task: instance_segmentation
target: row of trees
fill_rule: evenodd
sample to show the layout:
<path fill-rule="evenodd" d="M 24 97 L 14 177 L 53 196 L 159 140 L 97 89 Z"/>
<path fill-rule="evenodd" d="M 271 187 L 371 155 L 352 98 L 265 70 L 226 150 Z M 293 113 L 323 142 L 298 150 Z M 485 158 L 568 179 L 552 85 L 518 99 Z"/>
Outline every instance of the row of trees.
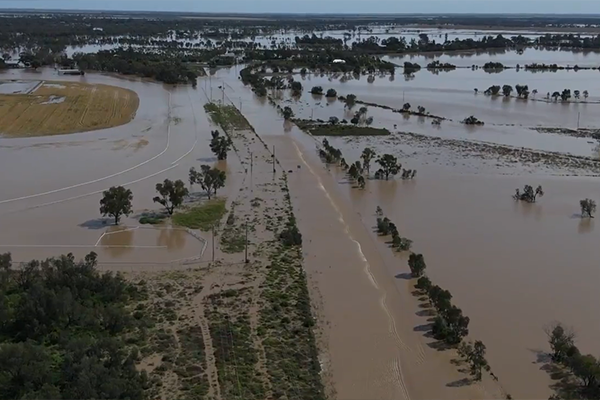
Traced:
<path fill-rule="evenodd" d="M 566 393 L 561 393 L 552 397 L 555 400 L 571 398 L 596 399 L 600 397 L 600 360 L 590 354 L 583 355 L 575 343 L 575 333 L 560 323 L 556 323 L 549 327 L 545 331 L 548 336 L 551 349 L 551 361 L 565 368 L 575 380 L 576 386 L 570 385 Z"/>
<path fill-rule="evenodd" d="M 493 85 L 487 88 L 483 94 L 497 96 L 501 91 L 503 95 L 507 97 L 511 96 L 514 91 L 516 91 L 517 97 L 527 99 L 531 94 L 535 97 L 538 93 L 537 89 L 534 89 L 530 92 L 528 85 L 516 85 L 514 88 L 510 85 L 505 84 L 504 86 Z M 578 90 L 574 90 L 572 95 L 570 89 L 564 89 L 562 92 L 556 91 L 551 94 L 548 92 L 545 98 L 548 99 L 553 98 L 556 102 L 560 97 L 562 101 L 566 101 L 573 97 L 578 100 L 583 96 L 585 100 L 589 97 L 589 93 L 586 89 L 582 92 Z M 477 94 L 479 89 L 474 89 Z"/>
<path fill-rule="evenodd" d="M 415 286 L 420 294 L 424 294 L 428 297 L 430 305 L 435 309 L 436 313 L 432 327 L 432 333 L 434 337 L 450 346 L 460 345 L 457 352 L 469 363 L 471 376 L 477 381 L 482 380 L 482 370 L 490 372 L 490 367 L 485 357 L 486 347 L 481 341 L 472 342 L 463 342 L 464 338 L 468 335 L 469 317 L 464 316 L 461 309 L 451 303 L 452 296 L 450 292 L 432 283 L 425 273 L 427 266 L 422 254 L 411 253 L 408 260 L 408 264 L 413 278 L 418 278 Z M 382 209 L 377 207 L 376 213 L 377 217 L 376 229 L 381 236 L 392 235 L 392 247 L 400 251 L 409 251 L 413 241 L 399 236 L 396 225 L 383 215 Z"/>
<path fill-rule="evenodd" d="M 376 227 L 377 231 L 380 236 L 386 236 L 391 235 L 392 239 L 391 243 L 391 247 L 399 251 L 409 251 L 412 246 L 412 240 L 400 236 L 396 225 L 392 222 L 386 217 L 378 217 Z"/>

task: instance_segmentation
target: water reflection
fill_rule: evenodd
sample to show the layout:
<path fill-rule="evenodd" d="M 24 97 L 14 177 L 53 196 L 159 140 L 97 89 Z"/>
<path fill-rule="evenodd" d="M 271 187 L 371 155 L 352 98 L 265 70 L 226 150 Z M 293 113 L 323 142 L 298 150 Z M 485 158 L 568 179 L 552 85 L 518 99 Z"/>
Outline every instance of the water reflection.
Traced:
<path fill-rule="evenodd" d="M 585 234 L 593 232 L 594 228 L 594 220 L 590 218 L 580 218 L 580 220 L 578 224 L 578 233 L 581 234 Z"/>
<path fill-rule="evenodd" d="M 156 241 L 156 246 L 165 246 L 168 252 L 172 252 L 174 251 L 183 249 L 186 244 L 187 239 L 189 235 L 184 229 L 178 229 L 174 228 L 172 229 L 160 229 L 158 237 Z"/>
<path fill-rule="evenodd" d="M 116 226 L 108 228 L 101 240 L 100 245 L 104 247 L 104 251 L 110 258 L 115 259 L 119 258 L 133 250 L 133 241 L 135 230 L 131 228 Z"/>

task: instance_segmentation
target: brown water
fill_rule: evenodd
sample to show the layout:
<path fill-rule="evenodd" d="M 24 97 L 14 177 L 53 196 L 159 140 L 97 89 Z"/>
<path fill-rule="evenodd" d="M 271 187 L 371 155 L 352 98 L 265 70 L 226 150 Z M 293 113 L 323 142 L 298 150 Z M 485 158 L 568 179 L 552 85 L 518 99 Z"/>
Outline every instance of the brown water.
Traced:
<path fill-rule="evenodd" d="M 548 398 L 548 378 L 535 362 L 537 350 L 547 348 L 542 327 L 556 318 L 576 328 L 581 351 L 597 353 L 600 328 L 593 317 L 599 233 L 593 222 L 577 219 L 579 198 L 600 198 L 594 179 L 498 176 L 491 174 L 471 176 L 437 165 L 423 166 L 414 182 L 368 182 L 366 191 L 353 190 L 335 169 L 329 171 L 316 159 L 313 140 L 282 120 L 274 109 L 241 85 L 234 67 L 201 81 L 197 89 L 172 87 L 93 74 L 63 79 L 117 85 L 137 91 L 141 106 L 133 122 L 119 128 L 48 138 L 0 139 L 0 169 L 13 172 L 0 176 L 3 191 L 0 200 L 0 251 L 12 251 L 18 261 L 72 251 L 80 256 L 94 249 L 106 265 L 170 261 L 197 254 L 201 246 L 196 239 L 177 231 L 115 229 L 103 224 L 98 212 L 101 191 L 113 185 L 126 185 L 133 190 L 135 212 L 158 208 L 152 201 L 155 184 L 165 178 L 186 179 L 189 167 L 214 160 L 207 145 L 211 127 L 202 109 L 207 95 L 228 100 L 239 106 L 258 132 L 275 150 L 290 175 L 291 196 L 305 241 L 306 266 L 316 298 L 321 298 L 328 352 L 323 360 L 340 398 L 361 399 L 491 398 L 499 396 L 500 390 L 488 381 L 482 386 L 448 387 L 462 377 L 450 363 L 451 356 L 431 349 L 418 327 L 425 324 L 407 281 L 395 277 L 408 271 L 405 260 L 396 256 L 372 232 L 375 208 L 379 204 L 404 235 L 414 240 L 414 250 L 425 254 L 431 279 L 452 292 L 456 303 L 471 319 L 471 335 L 486 342 L 490 362 L 505 389 L 516 398 Z M 547 194 L 534 205 L 515 204 L 511 197 L 515 187 L 542 184 Z M 332 139 L 332 144 L 342 149 L 347 160 L 356 160 L 366 140 L 349 143 L 342 139 Z M 51 70 L 35 73 L 11 71 L 0 76 L 10 79 L 58 79 Z M 389 93 L 390 102 L 401 103 L 401 91 L 381 81 L 379 93 Z M 396 150 L 371 138 L 368 142 L 380 152 Z M 339 90 L 340 94 L 378 92 L 363 82 L 364 92 Z M 147 146 L 122 146 L 122 140 L 134 144 L 147 139 Z M 138 225 L 132 217 L 121 223 L 129 228 Z M 538 134 L 540 146 L 546 146 L 547 135 Z M 407 156 L 406 162 L 420 162 Z"/>
<path fill-rule="evenodd" d="M 406 280 L 396 277 L 408 273 L 406 260 L 393 253 L 372 231 L 375 220 L 374 210 L 379 205 L 398 226 L 401 234 L 414 240 L 414 251 L 424 254 L 432 280 L 452 292 L 455 302 L 471 319 L 471 336 L 487 344 L 490 363 L 505 390 L 515 398 L 548 398 L 550 378 L 536 361 L 539 352 L 549 350 L 543 327 L 556 319 L 576 328 L 581 350 L 595 354 L 600 350 L 595 339 L 600 333 L 600 326 L 593 317 L 597 282 L 600 277 L 597 267 L 599 231 L 594 222 L 579 218 L 579 199 L 600 197 L 595 178 L 527 176 L 465 175 L 439 165 L 421 166 L 416 181 L 369 181 L 365 191 L 353 190 L 339 171 L 325 169 L 316 157 L 314 140 L 291 126 L 286 126 L 271 107 L 253 98 L 231 79 L 230 97 L 241 97 L 244 113 L 267 140 L 276 143 L 285 134 L 294 139 L 307 164 L 303 164 L 299 156 L 286 155 L 294 172 L 290 177 L 293 203 L 298 207 L 300 228 L 306 236 L 305 251 L 308 268 L 322 297 L 329 324 L 328 340 L 334 381 L 340 398 L 400 398 L 404 386 L 414 398 L 432 398 L 436 396 L 461 396 L 458 392 L 442 393 L 444 372 L 428 364 L 446 361 L 444 354 L 430 353 L 425 341 L 414 329 L 427 322 L 414 314 L 418 311 Z M 348 161 L 357 160 L 365 142 L 378 152 L 396 152 L 390 145 L 377 145 L 377 138 L 347 140 L 330 138 L 330 142 L 341 149 Z M 533 205 L 515 203 L 511 196 L 516 188 L 526 184 L 543 185 L 546 195 Z M 411 371 L 419 371 L 420 348 L 424 348 L 429 381 L 425 382 L 411 375 Z M 394 356 L 402 360 L 404 382 L 390 378 L 396 370 Z M 490 397 L 497 393 L 487 385 L 481 397 Z M 418 158 L 405 157 L 403 163 L 420 163 Z M 539 142 L 547 141 L 547 136 L 539 134 Z M 383 325 L 391 322 L 387 335 Z M 227 79 L 227 71 L 221 71 L 222 79 Z M 375 371 L 376 379 L 364 371 Z M 358 361 L 363 375 L 354 366 Z M 305 172 L 309 164 L 315 172 Z"/>
<path fill-rule="evenodd" d="M 179 233 L 143 230 L 106 237 L 113 245 L 129 246 L 131 241 L 135 242 L 134 247 L 94 248 L 95 243 L 107 229 L 98 211 L 102 191 L 116 185 L 131 187 L 134 195 L 134 215 L 121 223 L 130 227 L 138 225 L 135 215 L 146 209 L 158 210 L 159 206 L 152 202 L 155 184 L 167 178 L 187 180 L 188 168 L 215 160 L 209 148 L 210 124 L 202 108 L 206 100 L 203 93 L 190 87 L 174 88 L 135 79 L 128 80 L 99 74 L 88 74 L 84 77 L 57 76 L 54 70 L 42 70 L 38 73 L 13 70 L 0 74 L 0 79 L 46 79 L 109 84 L 135 90 L 140 98 L 140 106 L 135 118 L 131 123 L 120 127 L 78 134 L 20 139 L 0 138 L 0 169 L 15 172 L 0 177 L 3 189 L 0 199 L 0 224 L 5 227 L 0 234 L 1 251 L 12 251 L 16 260 L 27 260 L 33 257 L 45 257 L 69 251 L 69 245 L 79 250 L 78 255 L 93 250 L 98 251 L 100 263 L 166 262 L 199 254 L 197 240 Z M 139 246 L 161 246 L 169 250 L 146 247 Z"/>

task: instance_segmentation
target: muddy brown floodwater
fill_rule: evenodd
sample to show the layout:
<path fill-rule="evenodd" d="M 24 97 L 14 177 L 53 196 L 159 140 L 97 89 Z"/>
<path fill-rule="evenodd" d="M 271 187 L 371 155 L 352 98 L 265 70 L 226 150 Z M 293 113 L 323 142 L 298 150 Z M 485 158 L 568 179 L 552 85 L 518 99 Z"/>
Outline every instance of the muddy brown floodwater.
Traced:
<path fill-rule="evenodd" d="M 204 250 L 204 243 L 183 231 L 167 231 L 159 229 L 135 229 L 139 225 L 137 216 L 145 210 L 158 210 L 159 206 L 152 201 L 155 184 L 167 178 L 187 180 L 189 167 L 215 161 L 208 145 L 211 126 L 202 108 L 207 99 L 203 93 L 190 87 L 171 87 L 135 79 L 126 79 L 91 73 L 82 77 L 58 76 L 54 70 L 44 69 L 36 73 L 14 70 L 0 73 L 0 79 L 39 80 L 97 83 L 123 87 L 135 91 L 140 97 L 140 106 L 133 121 L 120 127 L 83 133 L 49 137 L 21 138 L 0 138 L 0 168 L 11 173 L 3 173 L 0 180 L 3 190 L 0 199 L 0 251 L 11 251 L 16 262 L 57 255 L 69 251 L 80 257 L 91 251 L 98 252 L 100 265 L 112 268 L 134 269 L 157 264 L 170 263 L 197 256 Z M 123 232 L 112 232 L 111 221 L 100 217 L 99 202 L 102 191 L 117 185 L 122 185 L 132 189 L 134 214 L 122 220 Z"/>
<path fill-rule="evenodd" d="M 600 231 L 593 221 L 579 218 L 579 200 L 585 197 L 600 199 L 597 178 L 559 177 L 533 173 L 517 176 L 501 176 L 491 170 L 481 174 L 463 174 L 443 165 L 422 165 L 418 151 L 401 159 L 410 169 L 411 163 L 421 165 L 415 181 L 368 181 L 366 191 L 354 190 L 340 170 L 325 167 L 315 154 L 316 141 L 283 121 L 270 106 L 237 83 L 235 71 L 221 71 L 213 78 L 230 84 L 227 94 L 234 104 L 242 103 L 242 110 L 260 134 L 277 147 L 279 154 L 293 173 L 289 177 L 292 199 L 305 240 L 306 267 L 313 283 L 314 298 L 320 300 L 327 352 L 324 357 L 339 398 L 491 398 L 509 393 L 516 398 L 547 398 L 551 393 L 551 380 L 538 362 L 540 354 L 549 350 L 543 328 L 556 319 L 575 328 L 582 351 L 594 354 L 600 351 L 596 338 L 600 333 L 600 327 L 593 317 L 597 283 L 600 277 L 598 267 Z M 487 381 L 481 386 L 455 387 L 461 376 L 450 363 L 451 355 L 433 350 L 421 331 L 427 320 L 421 316 L 406 276 L 408 269 L 405 256 L 395 254 L 373 231 L 376 206 L 381 206 L 388 217 L 397 224 L 402 235 L 414 239 L 414 251 L 425 255 L 431 280 L 452 292 L 456 304 L 471 318 L 470 337 L 482 340 L 487 346 L 490 365 L 500 380 L 498 385 Z M 378 138 L 330 138 L 330 144 L 341 149 L 349 162 L 357 159 L 367 144 L 379 153 L 396 151 L 391 143 L 377 145 Z M 542 185 L 546 193 L 536 204 L 517 203 L 510 196 L 525 184 Z M 539 135 L 540 146 L 548 136 Z"/>

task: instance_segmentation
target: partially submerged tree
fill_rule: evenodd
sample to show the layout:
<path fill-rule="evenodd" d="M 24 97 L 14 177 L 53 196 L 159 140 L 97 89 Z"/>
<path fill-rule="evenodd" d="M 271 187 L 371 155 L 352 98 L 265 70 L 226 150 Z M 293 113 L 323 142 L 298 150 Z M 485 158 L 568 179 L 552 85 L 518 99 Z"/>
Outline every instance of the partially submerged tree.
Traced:
<path fill-rule="evenodd" d="M 336 98 L 337 96 L 337 91 L 335 89 L 331 88 L 332 89 L 328 89 L 325 96 L 328 98 Z"/>
<path fill-rule="evenodd" d="M 156 183 L 156 190 L 160 195 L 153 198 L 153 202 L 163 205 L 169 215 L 173 214 L 174 210 L 182 205 L 184 198 L 189 194 L 188 190 L 185 186 L 184 182 L 180 180 L 172 181 L 166 178 L 163 183 Z"/>
<path fill-rule="evenodd" d="M 320 86 L 314 86 L 311 90 L 311 94 L 318 95 L 322 95 L 323 93 L 323 88 Z"/>
<path fill-rule="evenodd" d="M 515 195 L 512 196 L 516 200 L 520 200 L 532 203 L 536 202 L 538 196 L 542 197 L 545 194 L 540 184 L 534 191 L 532 186 L 528 185 L 525 185 L 522 194 L 518 188 L 515 191 Z"/>
<path fill-rule="evenodd" d="M 425 273 L 426 265 L 422 254 L 414 254 L 414 253 L 409 256 L 408 264 L 411 271 L 411 275 L 414 277 L 420 277 Z"/>
<path fill-rule="evenodd" d="M 553 362 L 560 363 L 565 363 L 567 359 L 571 356 L 576 348 L 574 340 L 575 338 L 575 333 L 557 321 L 544 329 L 544 330 L 548 337 L 550 346 L 552 351 L 551 357 Z"/>
<path fill-rule="evenodd" d="M 377 232 L 383 236 L 386 236 L 390 234 L 390 225 L 391 221 L 386 217 L 382 218 L 377 218 Z"/>
<path fill-rule="evenodd" d="M 408 103 L 404 103 L 402 110 L 406 112 L 409 112 L 411 107 L 410 103 L 406 102 Z"/>
<path fill-rule="evenodd" d="M 212 194 L 216 195 L 218 189 L 224 187 L 226 177 L 226 173 L 216 168 L 212 168 L 208 165 L 202 165 L 200 171 L 196 171 L 194 167 L 189 170 L 190 182 L 192 184 L 199 184 L 206 193 L 208 198 L 211 199 Z"/>
<path fill-rule="evenodd" d="M 360 157 L 363 161 L 363 167 L 367 172 L 367 177 L 370 173 L 370 169 L 371 161 L 376 154 L 375 154 L 374 150 L 368 147 L 366 147 L 363 151 Z"/>
<path fill-rule="evenodd" d="M 596 209 L 596 204 L 594 200 L 587 198 L 586 199 L 580 200 L 581 216 L 582 218 L 586 216 L 590 218 L 594 218 L 593 214 L 595 213 Z"/>
<path fill-rule="evenodd" d="M 357 180 L 357 184 L 360 189 L 364 189 L 366 184 L 364 177 L 362 176 L 363 175 L 359 176 Z"/>
<path fill-rule="evenodd" d="M 294 117 L 294 113 L 292 109 L 288 106 L 285 106 L 282 112 L 282 114 L 285 120 L 288 120 Z"/>
<path fill-rule="evenodd" d="M 401 168 L 401 164 L 398 161 L 396 157 L 390 154 L 384 154 L 376 161 L 381 167 L 382 172 L 386 180 L 388 180 L 390 175 L 394 176 L 394 175 L 398 174 Z"/>
<path fill-rule="evenodd" d="M 218 130 L 216 130 L 211 132 L 212 138 L 210 144 L 211 151 L 217 156 L 218 160 L 227 160 L 227 154 L 230 150 L 233 144 L 229 137 L 221 135 Z"/>
<path fill-rule="evenodd" d="M 510 85 L 503 85 L 502 90 L 504 96 L 510 96 L 513 90 L 513 87 Z"/>
<path fill-rule="evenodd" d="M 482 377 L 482 371 L 484 370 L 490 372 L 490 367 L 485 357 L 486 353 L 486 346 L 480 341 L 476 341 L 473 343 L 469 342 L 467 343 L 463 343 L 459 346 L 458 351 L 459 355 L 467 361 L 470 367 L 469 370 L 471 375 L 475 381 L 481 381 Z"/>
<path fill-rule="evenodd" d="M 115 221 L 115 225 L 118 225 L 121 215 L 129 216 L 132 211 L 132 203 L 133 195 L 130 189 L 126 189 L 120 185 L 116 187 L 112 187 L 103 192 L 103 197 L 100 201 L 100 213 L 104 216 L 109 216 L 113 217 Z"/>
<path fill-rule="evenodd" d="M 302 93 L 303 87 L 300 81 L 293 81 L 290 86 L 291 87 L 292 95 L 295 96 L 300 96 Z"/>
<path fill-rule="evenodd" d="M 348 94 L 345 101 L 346 103 L 346 108 L 347 106 L 350 110 L 356 104 L 356 100 L 357 96 L 353 94 Z"/>

